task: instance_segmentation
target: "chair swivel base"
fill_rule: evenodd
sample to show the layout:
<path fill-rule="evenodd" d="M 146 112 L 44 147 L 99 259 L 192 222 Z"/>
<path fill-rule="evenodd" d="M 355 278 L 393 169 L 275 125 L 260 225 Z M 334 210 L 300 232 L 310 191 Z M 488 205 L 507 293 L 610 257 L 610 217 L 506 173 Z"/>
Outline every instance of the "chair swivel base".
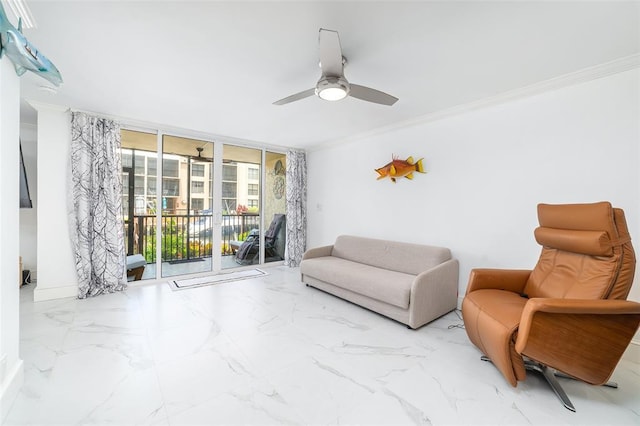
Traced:
<path fill-rule="evenodd" d="M 525 360 L 524 363 L 525 369 L 529 371 L 534 371 L 541 373 L 556 395 L 560 399 L 564 406 L 566 408 L 571 411 L 576 412 L 576 410 L 571 401 L 557 380 L 556 377 L 566 378 L 576 380 L 576 379 L 570 376 L 552 369 L 540 363 L 530 360 Z M 613 388 L 618 388 L 618 384 L 614 382 L 608 382 L 602 385 Z M 490 358 L 481 355 L 481 360 L 491 362 Z"/>
<path fill-rule="evenodd" d="M 571 376 L 556 370 L 555 372 L 554 370 L 554 375 L 557 377 L 569 379 L 574 380 L 579 380 Z M 610 381 L 599 385 L 602 386 L 608 387 L 616 389 L 619 387 L 617 382 Z"/>
<path fill-rule="evenodd" d="M 529 371 L 536 371 L 541 373 L 556 395 L 561 401 L 565 407 L 571 411 L 576 412 L 575 408 L 568 396 L 559 383 L 556 378 L 555 371 L 544 365 L 533 361 L 525 360 L 525 369 Z"/>

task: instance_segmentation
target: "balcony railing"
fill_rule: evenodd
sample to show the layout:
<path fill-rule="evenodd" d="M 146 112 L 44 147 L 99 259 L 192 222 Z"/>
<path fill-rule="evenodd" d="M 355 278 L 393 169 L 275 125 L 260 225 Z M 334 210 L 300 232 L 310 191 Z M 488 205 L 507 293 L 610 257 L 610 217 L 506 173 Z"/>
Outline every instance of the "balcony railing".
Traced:
<path fill-rule="evenodd" d="M 134 253 L 142 253 L 148 263 L 156 263 L 156 244 L 160 244 L 162 261 L 170 262 L 194 260 L 211 257 L 212 247 L 213 220 L 212 215 L 163 215 L 160 221 L 162 232 L 161 241 L 158 241 L 157 225 L 157 219 L 155 215 L 140 215 L 133 218 L 134 228 Z M 246 236 L 252 229 L 259 228 L 260 218 L 259 214 L 242 214 L 240 215 L 222 215 L 221 234 L 221 247 L 222 255 L 229 255 L 233 254 L 230 243 L 232 241 L 244 240 Z"/>

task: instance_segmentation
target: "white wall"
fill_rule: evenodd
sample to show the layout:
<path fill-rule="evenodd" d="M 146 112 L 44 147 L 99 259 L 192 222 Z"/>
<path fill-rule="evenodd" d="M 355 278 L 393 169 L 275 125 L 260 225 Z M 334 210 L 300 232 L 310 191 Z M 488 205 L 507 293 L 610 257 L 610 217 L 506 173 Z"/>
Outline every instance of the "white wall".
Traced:
<path fill-rule="evenodd" d="M 639 175 L 640 153 L 638 147 L 640 137 L 638 96 L 640 71 L 634 70 L 433 122 L 422 124 L 309 153 L 309 247 L 332 243 L 338 234 L 352 234 L 447 246 L 461 262 L 459 290 L 463 296 L 470 268 L 482 267 L 532 268 L 540 251 L 532 233 L 537 224 L 536 206 L 539 202 L 562 203 L 608 200 L 625 210 L 636 246 L 640 248 Z M 38 286 L 35 292 L 36 300 L 77 295 L 77 285 L 67 223 L 66 186 L 70 132 L 70 113 L 60 108 L 35 104 L 38 114 L 38 205 L 47 207 L 38 210 Z M 377 181 L 374 169 L 388 162 L 392 156 L 424 158 L 427 174 L 393 184 L 387 180 Z M 640 285 L 635 285 L 631 298 L 640 300 Z"/>
<path fill-rule="evenodd" d="M 9 59 L 0 61 L 0 193 L 2 202 L 0 204 L 0 424 L 7 414 L 23 381 L 23 363 L 19 356 L 19 236 L 18 232 L 19 212 L 19 116 L 20 82 Z"/>
<path fill-rule="evenodd" d="M 38 136 L 37 162 L 38 166 L 37 180 L 38 196 L 37 225 L 37 245 L 38 275 L 37 286 L 34 291 L 34 300 L 38 301 L 66 297 L 76 297 L 78 293 L 78 284 L 69 231 L 67 200 L 67 174 L 69 167 L 69 149 L 71 138 L 70 114 L 66 108 L 56 107 L 36 103 L 32 103 L 38 114 L 37 132 Z"/>
<path fill-rule="evenodd" d="M 20 128 L 20 137 L 24 162 L 32 205 L 32 208 L 21 208 L 19 213 L 20 221 L 20 228 L 19 232 L 20 246 L 19 253 L 22 258 L 23 264 L 23 269 L 30 271 L 32 280 L 36 279 L 37 271 L 37 163 L 37 133 L 35 125 L 22 124 Z"/>
<path fill-rule="evenodd" d="M 535 96 L 359 140 L 308 154 L 309 247 L 332 243 L 338 234 L 351 234 L 449 247 L 460 262 L 459 297 L 464 295 L 470 270 L 475 267 L 533 268 L 540 250 L 532 235 L 537 224 L 536 205 L 540 203 L 569 203 L 608 200 L 625 211 L 636 249 L 640 251 L 639 184 L 639 71 L 636 69 Z M 417 159 L 423 157 L 428 173 L 393 184 L 388 179 L 377 181 L 374 169 L 390 161 L 392 154 L 405 158 L 410 155 Z M 631 298 L 640 301 L 640 284 L 636 282 Z"/>

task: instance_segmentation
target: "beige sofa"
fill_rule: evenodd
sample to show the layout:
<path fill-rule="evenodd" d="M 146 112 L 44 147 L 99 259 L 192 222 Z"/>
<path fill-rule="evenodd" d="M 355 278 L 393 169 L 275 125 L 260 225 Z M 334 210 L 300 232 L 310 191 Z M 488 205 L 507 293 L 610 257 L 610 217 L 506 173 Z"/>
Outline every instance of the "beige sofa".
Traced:
<path fill-rule="evenodd" d="M 415 329 L 455 309 L 457 305 L 458 274 L 459 268 L 458 261 L 452 258 L 449 249 L 445 248 L 342 235 L 338 237 L 333 245 L 314 248 L 305 252 L 300 268 L 303 283 L 345 299 L 400 322 Z"/>

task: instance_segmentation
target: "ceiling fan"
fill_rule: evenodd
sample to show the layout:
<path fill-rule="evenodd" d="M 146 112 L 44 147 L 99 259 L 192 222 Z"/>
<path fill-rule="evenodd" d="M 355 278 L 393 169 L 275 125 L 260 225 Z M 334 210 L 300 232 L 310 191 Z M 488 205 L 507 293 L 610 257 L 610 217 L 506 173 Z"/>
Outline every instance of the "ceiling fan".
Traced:
<path fill-rule="evenodd" d="M 389 106 L 393 105 L 399 99 L 388 94 L 375 89 L 355 84 L 349 83 L 344 76 L 344 66 L 347 61 L 342 54 L 338 32 L 320 28 L 319 33 L 319 57 L 322 74 L 315 87 L 295 94 L 274 102 L 274 105 L 282 105 L 309 97 L 315 94 L 324 100 L 337 101 L 349 96 L 366 101 Z"/>
<path fill-rule="evenodd" d="M 196 147 L 197 152 L 198 150 L 198 155 L 196 156 L 192 156 L 191 159 L 195 161 L 202 162 L 211 162 L 214 160 L 211 158 L 207 157 L 203 157 L 202 155 L 204 148 L 202 147 Z"/>

